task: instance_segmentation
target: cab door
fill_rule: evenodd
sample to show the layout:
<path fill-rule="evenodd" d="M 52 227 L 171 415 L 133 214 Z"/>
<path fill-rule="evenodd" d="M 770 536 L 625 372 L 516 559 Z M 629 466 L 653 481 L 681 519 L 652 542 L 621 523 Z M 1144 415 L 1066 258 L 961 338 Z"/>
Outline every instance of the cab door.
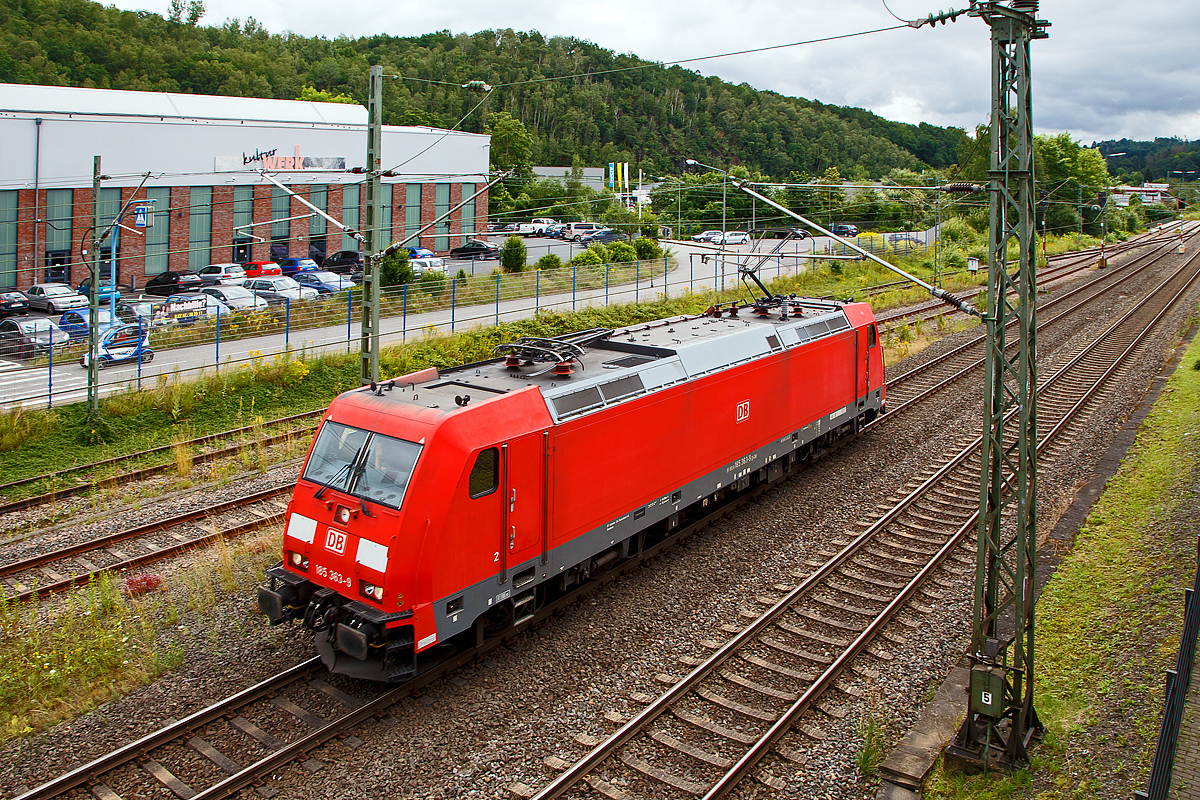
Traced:
<path fill-rule="evenodd" d="M 512 567 L 542 552 L 545 531 L 543 527 L 545 498 L 544 486 L 547 467 L 548 433 L 538 432 L 514 438 L 501 447 L 503 476 L 505 523 L 505 539 L 503 543 L 507 554 L 507 563 Z"/>

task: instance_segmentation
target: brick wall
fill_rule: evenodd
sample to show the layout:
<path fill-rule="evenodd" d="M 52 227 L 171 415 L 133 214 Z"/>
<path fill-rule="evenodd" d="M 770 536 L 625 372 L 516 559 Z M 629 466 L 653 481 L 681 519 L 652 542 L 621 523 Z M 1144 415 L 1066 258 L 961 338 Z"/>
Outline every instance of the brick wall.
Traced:
<path fill-rule="evenodd" d="M 327 213 L 334 219 L 341 220 L 343 209 L 343 192 L 340 184 L 329 184 L 327 192 Z M 342 234 L 340 229 L 327 221 L 326 228 L 326 254 L 331 255 L 342 250 Z"/>
<path fill-rule="evenodd" d="M 460 246 L 465 240 L 462 239 L 462 219 L 463 209 L 451 212 L 449 228 L 450 235 L 449 246 L 452 248 Z M 463 200 L 462 183 L 453 183 L 450 187 L 450 208 L 453 209 Z"/>
<path fill-rule="evenodd" d="M 252 222 L 257 223 L 269 221 L 271 217 L 271 211 L 272 185 L 255 185 L 253 195 L 253 203 Z M 255 261 L 265 261 L 270 260 L 270 225 L 258 225 L 248 230 L 256 236 L 260 237 L 265 241 L 254 240 L 251 249 L 251 259 Z"/>
<path fill-rule="evenodd" d="M 169 208 L 171 208 L 168 247 L 168 270 L 175 272 L 187 272 L 189 263 L 190 187 L 171 187 Z"/>
<path fill-rule="evenodd" d="M 36 226 L 34 222 L 36 218 L 34 204 L 34 190 L 30 189 L 18 190 L 17 253 L 17 265 L 16 288 L 21 289 L 27 288 L 40 280 L 42 274 L 41 265 L 44 258 L 35 251 L 34 243 Z M 38 248 L 44 252 L 44 238 L 38 233 Z M 42 204 L 39 210 L 44 210 L 45 191 L 41 191 Z"/>
<path fill-rule="evenodd" d="M 420 195 L 420 216 L 421 228 L 434 221 L 436 214 L 436 184 L 422 184 Z M 421 236 L 419 246 L 433 250 L 435 242 L 435 228 L 431 228 Z"/>
<path fill-rule="evenodd" d="M 121 286 L 142 286 L 145 282 L 145 236 L 121 229 L 119 244 L 119 273 Z M 138 230 L 134 225 L 134 204 L 132 204 L 122 222 L 126 227 Z M 121 199 L 122 205 L 134 197 L 134 187 L 121 190 Z M 138 196 L 145 199 L 144 192 Z"/>
<path fill-rule="evenodd" d="M 484 240 L 488 240 L 487 230 L 488 220 L 488 191 L 485 191 L 476 197 L 475 202 L 476 223 L 475 221 L 476 238 Z"/>
<path fill-rule="evenodd" d="M 234 187 L 227 185 L 213 187 L 213 195 L 211 225 L 211 252 L 210 259 L 211 263 L 229 263 L 233 261 L 233 249 L 232 245 L 233 233 L 233 211 Z"/>
<path fill-rule="evenodd" d="M 290 245 L 290 253 L 293 257 L 304 258 L 308 257 L 309 251 L 309 236 L 310 220 L 306 217 L 302 219 L 291 220 L 290 229 L 292 241 Z M 290 202 L 290 211 L 289 216 L 297 216 L 311 213 L 311 210 L 297 199 L 293 197 Z M 311 187 L 302 185 L 289 187 L 298 194 L 308 200 Z"/>

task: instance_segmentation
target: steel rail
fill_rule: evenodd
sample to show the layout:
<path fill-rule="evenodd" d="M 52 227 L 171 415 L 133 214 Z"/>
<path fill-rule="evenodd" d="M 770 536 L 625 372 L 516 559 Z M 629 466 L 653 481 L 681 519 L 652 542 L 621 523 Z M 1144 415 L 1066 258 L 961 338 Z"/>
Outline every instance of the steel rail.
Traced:
<path fill-rule="evenodd" d="M 770 625 L 782 613 L 834 571 L 954 469 L 976 455 L 983 437 L 976 437 L 943 466 L 763 614 L 718 649 L 711 656 L 538 793 L 533 800 L 548 800 L 561 796 L 633 738 Z M 871 640 L 970 531 L 979 513 L 976 509 L 930 560 L 847 648 L 715 785 L 705 795 L 705 800 L 722 796 L 738 782 L 832 683 L 852 660 Z M 1194 272 L 1183 286 L 1146 325 L 1112 365 L 1096 379 L 1053 430 L 1038 443 L 1039 450 L 1047 446 L 1069 420 L 1078 413 L 1124 359 L 1195 282 L 1199 273 Z M 1130 310 L 1071 361 L 1042 383 L 1043 390 L 1065 378 L 1086 356 L 1099 348 L 1115 330 L 1126 324 L 1153 297 L 1193 265 L 1198 256 L 1192 258 L 1147 295 L 1147 300 Z"/>
<path fill-rule="evenodd" d="M 0 565 L 0 577 L 4 577 L 97 549 L 129 539 L 161 531 L 214 515 L 262 502 L 293 491 L 294 487 L 290 484 L 253 493 L 180 514 L 72 545 L 56 550 Z"/>

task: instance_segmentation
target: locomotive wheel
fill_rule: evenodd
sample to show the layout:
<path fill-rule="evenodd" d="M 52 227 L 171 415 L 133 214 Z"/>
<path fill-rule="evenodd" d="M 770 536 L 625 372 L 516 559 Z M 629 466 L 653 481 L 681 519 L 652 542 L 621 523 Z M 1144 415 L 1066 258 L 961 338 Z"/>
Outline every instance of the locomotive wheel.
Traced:
<path fill-rule="evenodd" d="M 511 600 L 506 600 L 490 609 L 480 617 L 478 623 L 481 627 L 484 639 L 495 636 L 511 626 L 513 622 L 513 610 Z"/>

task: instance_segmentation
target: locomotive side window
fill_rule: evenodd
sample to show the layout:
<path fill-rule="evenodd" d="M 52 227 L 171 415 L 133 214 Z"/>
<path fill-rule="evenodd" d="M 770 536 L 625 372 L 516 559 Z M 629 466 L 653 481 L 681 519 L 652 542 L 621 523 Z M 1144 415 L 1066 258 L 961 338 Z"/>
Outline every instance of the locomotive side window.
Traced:
<path fill-rule="evenodd" d="M 469 497 L 474 498 L 481 497 L 494 491 L 498 484 L 498 450 L 493 447 L 480 453 L 470 474 L 469 481 Z"/>
<path fill-rule="evenodd" d="M 868 329 L 868 348 L 872 348 L 876 346 L 877 342 L 877 332 L 875 324 L 871 324 Z"/>

